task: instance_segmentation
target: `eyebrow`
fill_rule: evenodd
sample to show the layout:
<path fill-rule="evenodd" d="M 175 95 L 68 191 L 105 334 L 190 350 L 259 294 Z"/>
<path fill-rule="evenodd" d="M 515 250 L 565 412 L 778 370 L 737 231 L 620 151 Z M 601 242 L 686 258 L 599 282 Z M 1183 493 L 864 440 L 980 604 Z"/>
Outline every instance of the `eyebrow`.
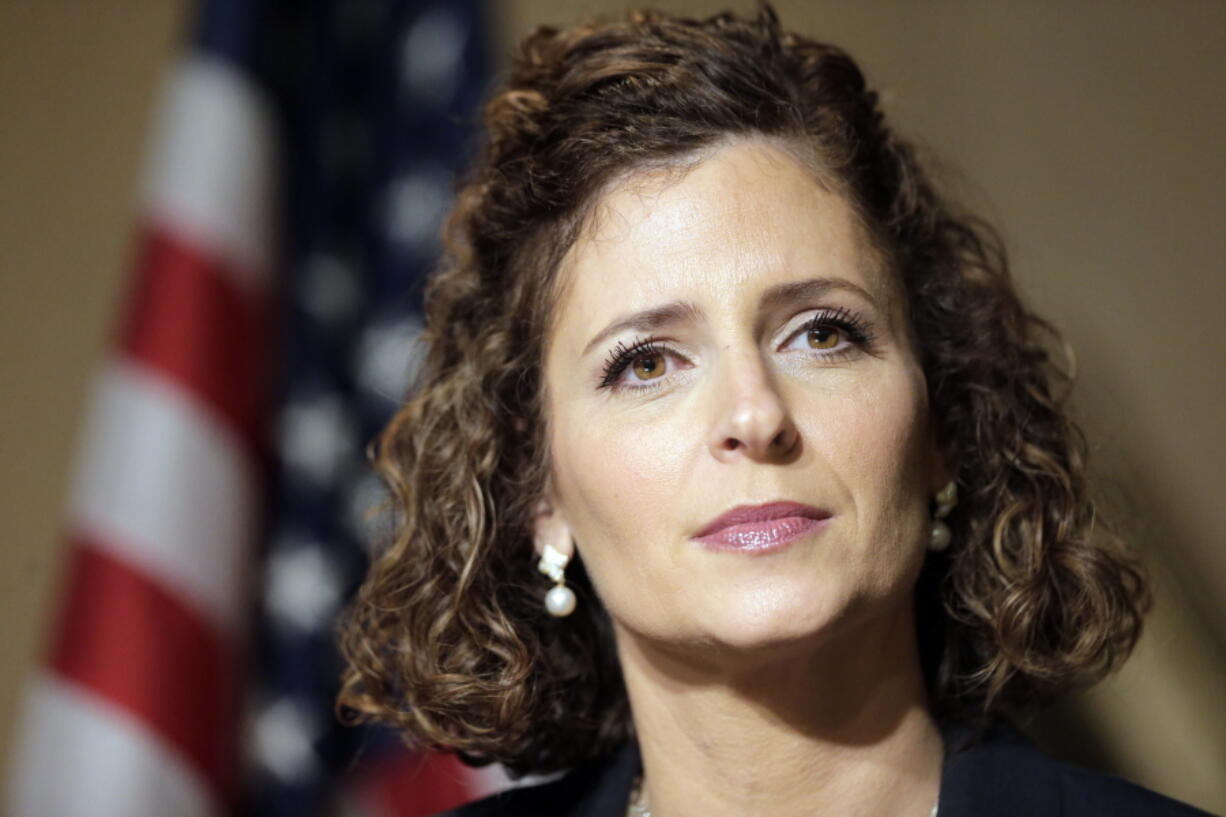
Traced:
<path fill-rule="evenodd" d="M 581 357 L 585 357 L 598 345 L 610 337 L 624 331 L 632 329 L 641 332 L 649 332 L 674 323 L 700 320 L 703 314 L 700 308 L 691 301 L 676 301 L 620 317 L 612 322 L 591 339 L 584 348 Z M 841 278 L 820 277 L 776 285 L 763 293 L 759 300 L 759 311 L 764 311 L 791 302 L 819 297 L 833 290 L 841 290 L 851 292 L 863 298 L 880 311 L 883 307 L 871 293 L 851 281 Z"/>
<path fill-rule="evenodd" d="M 600 331 L 595 337 L 588 341 L 580 357 L 587 357 L 592 350 L 603 341 L 630 328 L 640 332 L 650 332 L 663 326 L 684 321 L 696 321 L 702 318 L 702 310 L 689 301 L 674 301 L 669 303 L 619 318 Z"/>

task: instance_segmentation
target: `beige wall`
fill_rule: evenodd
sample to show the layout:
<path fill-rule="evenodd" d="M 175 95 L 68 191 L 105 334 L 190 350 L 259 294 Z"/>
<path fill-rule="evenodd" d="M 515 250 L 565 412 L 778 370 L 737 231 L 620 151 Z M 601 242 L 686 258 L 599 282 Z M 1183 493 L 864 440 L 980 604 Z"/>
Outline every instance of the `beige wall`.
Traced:
<path fill-rule="evenodd" d="M 1226 232 L 1218 224 L 1226 181 L 1226 106 L 1220 104 L 1226 5 L 1212 0 L 999 3 L 895 0 L 824 2 L 776 0 L 785 25 L 843 45 L 862 62 L 901 129 L 939 157 L 945 178 L 964 200 L 1003 227 L 1023 290 L 1077 347 L 1081 371 L 1076 400 L 1108 489 L 1131 509 L 1125 523 L 1162 581 L 1159 607 L 1139 653 L 1120 676 L 1038 724 L 1040 733 L 1060 751 L 1112 766 L 1143 783 L 1226 813 L 1226 705 L 1226 602 L 1226 504 L 1220 500 L 1226 445 L 1222 419 L 1226 388 L 1221 310 L 1226 301 Z M 0 507 L 9 532 L 0 579 L 7 625 L 0 646 L 0 760 L 5 760 L 21 673 L 31 664 L 43 630 L 58 555 L 60 512 L 89 369 L 104 347 L 128 254 L 135 188 L 154 92 L 180 30 L 185 2 L 0 1 L 0 294 L 0 413 Z M 510 0 L 496 5 L 502 52 L 534 22 L 565 22 L 575 17 L 573 0 Z M 662 6 L 703 14 L 713 3 L 673 2 Z M 621 3 L 587 3 L 586 9 L 615 9 Z"/>
<path fill-rule="evenodd" d="M 154 95 L 178 37 L 185 3 L 162 0 L 0 0 L 0 516 L 5 526 L 0 584 L 4 625 L 0 646 L 0 763 L 5 765 L 22 676 L 41 645 L 59 557 L 61 511 L 89 373 L 112 329 L 114 308 L 129 256 L 137 179 L 144 151 Z"/>

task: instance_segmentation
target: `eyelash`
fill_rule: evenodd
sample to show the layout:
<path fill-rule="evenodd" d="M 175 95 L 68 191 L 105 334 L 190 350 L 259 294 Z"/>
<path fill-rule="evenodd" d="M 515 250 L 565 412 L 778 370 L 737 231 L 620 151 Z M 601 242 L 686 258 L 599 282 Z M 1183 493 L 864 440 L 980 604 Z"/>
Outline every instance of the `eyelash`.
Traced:
<path fill-rule="evenodd" d="M 849 340 L 851 345 L 863 349 L 871 347 L 874 339 L 867 322 L 860 314 L 843 307 L 820 311 L 789 336 L 788 341 L 797 336 L 821 328 L 836 328 Z M 628 347 L 620 340 L 610 354 L 603 368 L 603 375 L 598 388 L 615 388 L 617 379 L 626 368 L 638 359 L 669 353 L 669 349 L 654 339 L 637 340 Z M 850 347 L 845 347 L 836 353 L 816 356 L 823 358 L 841 358 L 851 351 Z M 628 387 L 634 389 L 656 389 L 656 385 Z"/>

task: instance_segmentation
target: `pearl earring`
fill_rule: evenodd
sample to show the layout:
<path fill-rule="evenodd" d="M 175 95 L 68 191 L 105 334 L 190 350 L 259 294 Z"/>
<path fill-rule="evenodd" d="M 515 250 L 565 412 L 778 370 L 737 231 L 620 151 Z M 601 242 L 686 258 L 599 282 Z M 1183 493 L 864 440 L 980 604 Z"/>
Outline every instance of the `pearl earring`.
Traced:
<path fill-rule="evenodd" d="M 956 483 L 951 480 L 946 486 L 939 491 L 935 498 L 938 506 L 931 523 L 928 548 L 933 551 L 943 551 L 949 546 L 952 537 L 949 526 L 943 520 L 957 503 L 957 492 Z"/>
<path fill-rule="evenodd" d="M 550 614 L 556 617 L 565 617 L 572 613 L 576 605 L 575 593 L 565 584 L 564 570 L 570 558 L 547 543 L 543 548 L 541 557 L 538 563 L 538 571 L 546 575 L 555 582 L 555 586 L 548 591 L 545 597 L 545 607 Z"/>

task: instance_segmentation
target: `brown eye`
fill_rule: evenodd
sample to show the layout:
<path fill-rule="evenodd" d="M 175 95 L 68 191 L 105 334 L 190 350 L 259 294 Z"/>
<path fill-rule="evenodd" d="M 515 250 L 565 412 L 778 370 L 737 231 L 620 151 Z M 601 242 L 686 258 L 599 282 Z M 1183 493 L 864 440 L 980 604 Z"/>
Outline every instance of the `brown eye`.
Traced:
<path fill-rule="evenodd" d="M 829 349 L 837 346 L 840 334 L 839 330 L 829 327 L 813 327 L 808 332 L 808 340 L 810 348 L 825 349 Z"/>
<path fill-rule="evenodd" d="M 657 378 L 662 375 L 664 368 L 663 354 L 655 353 L 656 354 L 644 355 L 636 358 L 633 364 L 633 372 L 640 380 L 648 380 Z"/>

